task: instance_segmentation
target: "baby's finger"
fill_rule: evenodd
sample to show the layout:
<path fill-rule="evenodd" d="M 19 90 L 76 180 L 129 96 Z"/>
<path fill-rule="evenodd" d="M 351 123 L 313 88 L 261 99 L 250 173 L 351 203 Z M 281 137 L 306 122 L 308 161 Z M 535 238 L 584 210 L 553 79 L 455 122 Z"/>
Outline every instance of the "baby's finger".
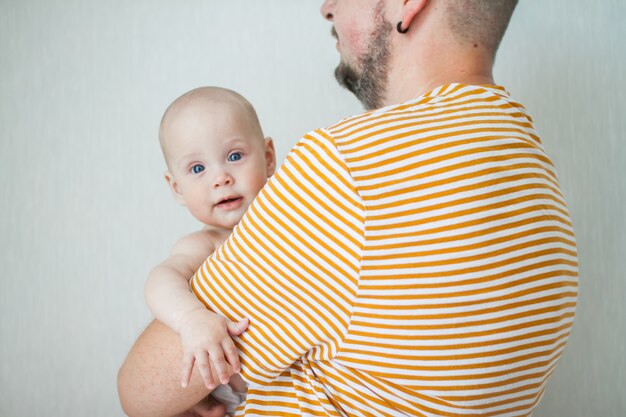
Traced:
<path fill-rule="evenodd" d="M 233 337 L 238 336 L 242 333 L 248 328 L 249 324 L 249 318 L 245 318 L 237 322 L 228 321 L 227 326 L 227 330 L 230 336 Z"/>
<path fill-rule="evenodd" d="M 184 389 L 188 386 L 190 379 L 195 359 L 194 355 L 189 353 L 185 353 L 183 360 L 182 367 L 182 373 L 181 385 Z"/>
<path fill-rule="evenodd" d="M 196 365 L 200 372 L 202 378 L 207 388 L 211 390 L 215 388 L 215 382 L 211 370 L 211 365 L 209 361 L 209 356 L 207 352 L 202 352 L 196 355 Z"/>
<path fill-rule="evenodd" d="M 222 342 L 222 348 L 225 355 L 226 359 L 235 373 L 240 372 L 241 367 L 238 354 L 238 350 L 233 342 L 229 337 Z"/>
<path fill-rule="evenodd" d="M 215 371 L 219 378 L 221 384 L 228 384 L 230 376 L 228 366 L 221 348 L 218 344 L 215 349 L 210 351 L 210 357 L 212 365 Z"/>

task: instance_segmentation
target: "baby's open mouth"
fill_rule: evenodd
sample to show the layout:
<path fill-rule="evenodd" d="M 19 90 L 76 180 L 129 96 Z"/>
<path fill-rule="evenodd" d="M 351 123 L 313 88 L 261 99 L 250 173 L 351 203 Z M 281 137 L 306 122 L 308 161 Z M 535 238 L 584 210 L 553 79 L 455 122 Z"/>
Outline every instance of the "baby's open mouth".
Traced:
<path fill-rule="evenodd" d="M 239 196 L 235 197 L 228 197 L 221 200 L 216 204 L 216 206 L 221 207 L 226 207 L 237 204 L 241 201 L 243 197 Z"/>

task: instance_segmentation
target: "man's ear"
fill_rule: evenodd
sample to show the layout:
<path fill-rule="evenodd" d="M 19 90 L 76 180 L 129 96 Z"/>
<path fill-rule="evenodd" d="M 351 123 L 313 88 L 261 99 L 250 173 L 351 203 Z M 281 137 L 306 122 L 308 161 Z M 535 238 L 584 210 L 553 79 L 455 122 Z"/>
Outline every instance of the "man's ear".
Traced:
<path fill-rule="evenodd" d="M 180 193 L 178 185 L 175 179 L 172 174 L 168 171 L 166 171 L 164 175 L 164 177 L 176 201 L 180 204 L 184 206 L 186 205 L 185 201 L 181 193 Z"/>
<path fill-rule="evenodd" d="M 410 27 L 415 17 L 424 9 L 428 2 L 428 0 L 402 0 L 401 21 L 401 25 L 402 29 L 406 29 Z"/>
<path fill-rule="evenodd" d="M 276 160 L 275 151 L 272 138 L 267 136 L 265 139 L 265 154 L 266 166 L 267 178 L 271 177 L 275 173 L 276 167 Z"/>

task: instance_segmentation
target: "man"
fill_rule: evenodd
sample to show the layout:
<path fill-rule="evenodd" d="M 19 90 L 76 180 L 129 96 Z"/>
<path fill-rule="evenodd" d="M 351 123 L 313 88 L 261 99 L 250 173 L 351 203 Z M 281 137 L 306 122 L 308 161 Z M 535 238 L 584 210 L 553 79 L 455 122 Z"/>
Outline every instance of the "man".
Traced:
<path fill-rule="evenodd" d="M 327 0 L 321 8 L 323 16 L 332 23 L 341 60 L 335 76 L 372 111 L 305 135 L 252 205 L 229 240 L 204 265 L 192 279 L 192 290 L 209 308 L 232 319 L 250 318 L 250 328 L 236 340 L 242 362 L 242 377 L 250 384 L 244 410 L 246 416 L 275 415 L 383 416 L 530 415 L 537 404 L 567 341 L 577 299 L 577 261 L 573 230 L 552 166 L 525 110 L 492 81 L 494 56 L 516 4 L 515 0 Z M 156 322 L 137 341 L 119 374 L 120 396 L 126 412 L 133 416 L 168 416 L 189 408 L 207 393 L 198 377 L 187 391 L 177 388 L 180 353 L 177 338 Z"/>

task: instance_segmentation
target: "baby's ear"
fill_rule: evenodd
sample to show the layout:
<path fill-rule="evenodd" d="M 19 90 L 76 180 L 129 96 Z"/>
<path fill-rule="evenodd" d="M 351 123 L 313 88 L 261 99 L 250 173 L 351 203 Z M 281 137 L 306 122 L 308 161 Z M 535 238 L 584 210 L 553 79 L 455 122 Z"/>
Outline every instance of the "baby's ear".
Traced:
<path fill-rule="evenodd" d="M 166 171 L 164 175 L 164 177 L 172 193 L 172 194 L 177 202 L 182 205 L 185 206 L 186 204 L 182 195 L 179 190 L 178 184 L 172 174 L 168 171 Z"/>
<path fill-rule="evenodd" d="M 265 139 L 265 152 L 266 166 L 267 178 L 271 177 L 275 172 L 276 168 L 276 160 L 275 151 L 272 138 L 267 136 Z"/>

